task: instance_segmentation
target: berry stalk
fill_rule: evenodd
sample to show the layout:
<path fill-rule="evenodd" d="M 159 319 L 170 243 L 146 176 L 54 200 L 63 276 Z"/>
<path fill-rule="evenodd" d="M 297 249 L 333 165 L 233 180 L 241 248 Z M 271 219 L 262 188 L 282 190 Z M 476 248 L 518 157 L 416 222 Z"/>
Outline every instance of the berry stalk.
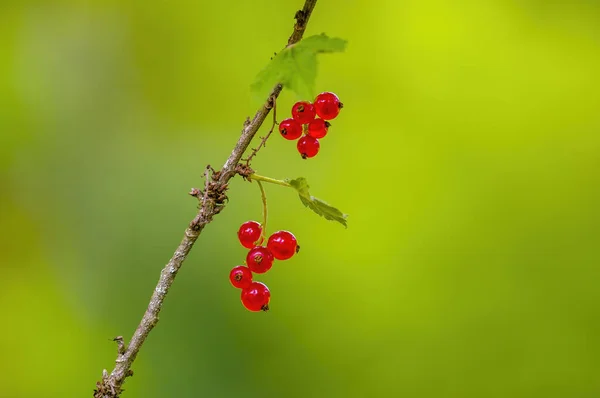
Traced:
<path fill-rule="evenodd" d="M 247 176 L 247 179 L 256 181 L 260 183 L 261 182 L 265 182 L 282 186 L 292 188 L 292 185 L 283 180 L 274 179 L 269 177 L 263 176 L 254 173 Z"/>
<path fill-rule="evenodd" d="M 265 232 L 267 228 L 268 213 L 266 193 L 262 184 L 260 180 L 256 180 L 261 192 L 261 196 L 263 207 L 263 219 L 261 236 L 260 241 L 261 245 L 266 239 L 266 235 Z"/>

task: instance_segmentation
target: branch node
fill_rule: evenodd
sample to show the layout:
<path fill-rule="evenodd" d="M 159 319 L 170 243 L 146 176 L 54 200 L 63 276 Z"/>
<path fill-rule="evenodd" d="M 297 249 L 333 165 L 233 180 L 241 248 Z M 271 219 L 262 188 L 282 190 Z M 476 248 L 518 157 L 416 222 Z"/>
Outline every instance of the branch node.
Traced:
<path fill-rule="evenodd" d="M 118 336 L 114 338 L 113 341 L 117 342 L 118 348 L 118 353 L 119 355 L 123 355 L 125 353 L 126 349 L 123 336 Z"/>
<path fill-rule="evenodd" d="M 276 100 L 274 96 L 272 94 L 268 99 L 265 105 L 266 110 L 267 109 L 271 109 L 275 106 Z"/>
<path fill-rule="evenodd" d="M 304 27 L 305 21 L 305 12 L 302 10 L 298 10 L 295 15 L 294 17 L 296 20 L 296 24 L 294 28 L 296 30 L 298 30 Z"/>
<path fill-rule="evenodd" d="M 189 228 L 193 231 L 198 231 L 201 218 L 201 214 L 197 214 L 191 222 L 190 221 Z M 186 238 L 193 238 L 197 236 L 197 234 L 192 234 L 187 232 L 189 231 L 186 231 Z"/>
<path fill-rule="evenodd" d="M 190 192 L 188 194 L 193 197 L 196 197 L 199 201 L 203 195 L 203 191 L 197 188 L 191 188 Z"/>
<path fill-rule="evenodd" d="M 235 171 L 237 174 L 241 176 L 244 180 L 251 181 L 247 177 L 254 173 L 254 171 L 250 166 L 246 164 L 238 163 L 236 166 Z"/>

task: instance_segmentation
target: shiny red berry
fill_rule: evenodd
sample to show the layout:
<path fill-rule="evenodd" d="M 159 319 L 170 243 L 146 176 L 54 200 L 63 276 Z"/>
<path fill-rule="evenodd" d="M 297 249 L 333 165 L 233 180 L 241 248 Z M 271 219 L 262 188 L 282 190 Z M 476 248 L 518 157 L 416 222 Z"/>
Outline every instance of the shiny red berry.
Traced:
<path fill-rule="evenodd" d="M 343 106 L 338 97 L 333 93 L 329 92 L 325 92 L 318 95 L 315 100 L 314 105 L 316 113 L 319 117 L 325 120 L 329 120 L 333 119 L 338 116 L 340 110 Z"/>
<path fill-rule="evenodd" d="M 255 221 L 247 221 L 241 225 L 238 231 L 238 237 L 242 245 L 247 248 L 253 248 L 255 243 L 260 237 L 262 232 L 262 228 L 261 224 Z"/>
<path fill-rule="evenodd" d="M 242 266 L 235 266 L 231 271 L 229 277 L 230 281 L 234 287 L 243 289 L 249 287 L 252 282 L 252 273 L 248 267 Z"/>
<path fill-rule="evenodd" d="M 306 135 L 298 140 L 297 144 L 297 148 L 303 159 L 311 158 L 315 156 L 319 152 L 320 146 L 319 140 L 315 138 L 308 135 Z"/>
<path fill-rule="evenodd" d="M 275 258 L 279 260 L 285 260 L 291 258 L 297 251 L 297 241 L 295 237 L 291 232 L 287 231 L 279 231 L 274 233 L 269 237 L 267 245 L 268 248 L 272 253 Z"/>
<path fill-rule="evenodd" d="M 266 247 L 262 246 L 256 246 L 249 251 L 247 255 L 246 260 L 247 265 L 252 272 L 257 273 L 264 273 L 268 271 L 272 266 L 274 259 L 272 252 Z"/>
<path fill-rule="evenodd" d="M 243 304 L 248 310 L 253 311 L 268 311 L 268 304 L 270 300 L 270 292 L 267 286 L 260 282 L 252 282 L 248 287 L 243 289 L 241 293 L 241 300 Z"/>
<path fill-rule="evenodd" d="M 316 118 L 308 124 L 308 135 L 318 139 L 318 138 L 322 138 L 327 134 L 330 123 L 320 118 Z"/>
<path fill-rule="evenodd" d="M 289 140 L 294 140 L 299 138 L 302 134 L 302 126 L 299 122 L 291 118 L 289 118 L 282 121 L 279 125 L 279 131 L 283 137 Z"/>
<path fill-rule="evenodd" d="M 292 108 L 292 117 L 301 124 L 307 124 L 315 118 L 315 107 L 310 102 L 306 101 L 301 101 L 294 104 Z"/>

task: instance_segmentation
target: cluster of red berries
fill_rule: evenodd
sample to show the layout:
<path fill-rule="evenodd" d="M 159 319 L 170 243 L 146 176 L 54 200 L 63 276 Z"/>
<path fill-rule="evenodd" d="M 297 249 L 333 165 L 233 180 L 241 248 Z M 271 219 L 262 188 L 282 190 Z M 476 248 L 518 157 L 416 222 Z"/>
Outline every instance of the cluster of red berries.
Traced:
<path fill-rule="evenodd" d="M 320 146 L 319 139 L 325 137 L 330 126 L 328 121 L 337 117 L 343 105 L 335 94 L 330 92 L 325 92 L 318 95 L 313 103 L 306 101 L 301 101 L 294 104 L 292 108 L 292 117 L 282 121 L 279 126 L 279 130 L 282 136 L 289 140 L 295 140 L 300 138 L 297 143 L 297 148 L 303 159 L 314 157 L 319 152 Z"/>
<path fill-rule="evenodd" d="M 242 289 L 241 296 L 242 303 L 249 311 L 267 311 L 270 298 L 270 292 L 267 286 L 260 282 L 253 281 L 253 273 L 262 274 L 266 272 L 272 267 L 274 260 L 285 260 L 291 258 L 299 249 L 295 236 L 290 231 L 279 231 L 272 234 L 268 239 L 266 247 L 261 245 L 262 228 L 261 224 L 255 221 L 248 221 L 243 223 L 238 231 L 238 237 L 241 244 L 250 250 L 246 257 L 246 266 L 237 266 L 232 269 L 229 276 L 230 282 L 234 287 Z"/>

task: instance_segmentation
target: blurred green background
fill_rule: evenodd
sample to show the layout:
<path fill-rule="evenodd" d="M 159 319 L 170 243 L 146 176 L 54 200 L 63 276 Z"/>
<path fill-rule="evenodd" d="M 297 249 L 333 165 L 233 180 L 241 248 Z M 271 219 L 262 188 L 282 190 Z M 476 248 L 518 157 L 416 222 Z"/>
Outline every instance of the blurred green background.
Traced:
<path fill-rule="evenodd" d="M 253 164 L 259 173 L 277 178 L 306 176 L 314 194 L 350 214 L 348 230 L 311 214 L 288 189 L 267 185 L 271 230 L 291 229 L 300 241 L 302 252 L 262 277 L 273 293 L 270 313 L 246 312 L 228 281 L 228 271 L 246 257 L 235 235 L 241 222 L 262 217 L 258 187 L 238 179 L 232 180 L 229 205 L 203 233 L 169 295 L 159 323 L 141 351 L 123 397 L 598 397 L 600 390 L 600 4 L 595 1 L 486 0 L 482 1 L 409 0 L 373 2 L 320 0 L 306 34 L 327 33 L 350 41 L 346 53 L 321 56 L 317 91 L 336 91 L 346 105 L 314 159 L 303 161 L 292 144 L 275 135 Z M 248 88 L 255 75 L 286 42 L 302 1 L 37 1 L 3 0 L 0 4 L 0 372 L 1 397 L 90 397 L 103 368 L 112 369 L 116 354 L 115 335 L 130 337 L 142 316 L 161 269 L 171 255 L 197 208 L 188 188 L 201 185 L 204 165 L 221 166 L 238 138 L 244 119 L 258 108 Z M 295 95 L 285 91 L 278 103 L 280 119 L 288 116 Z"/>

